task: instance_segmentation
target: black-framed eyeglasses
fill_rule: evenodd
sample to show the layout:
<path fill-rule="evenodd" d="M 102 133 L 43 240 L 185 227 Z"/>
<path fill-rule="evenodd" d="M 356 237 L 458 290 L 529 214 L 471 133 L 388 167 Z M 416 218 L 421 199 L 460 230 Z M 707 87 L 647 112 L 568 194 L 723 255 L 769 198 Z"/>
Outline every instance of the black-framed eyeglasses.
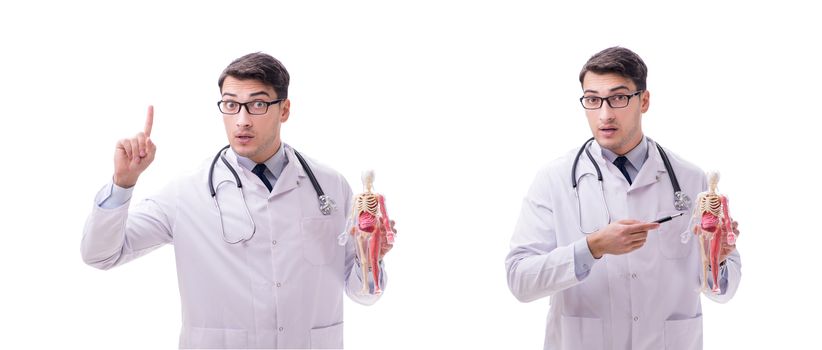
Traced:
<path fill-rule="evenodd" d="M 642 90 L 638 90 L 629 94 L 617 94 L 606 97 L 590 96 L 584 96 L 580 98 L 580 102 L 585 109 L 592 110 L 598 109 L 602 107 L 603 101 L 607 101 L 610 108 L 623 108 L 628 106 L 631 98 L 638 95 L 644 91 Z"/>
<path fill-rule="evenodd" d="M 267 113 L 269 106 L 280 103 L 286 99 L 277 99 L 269 102 L 259 100 L 241 103 L 235 101 L 227 100 L 218 101 L 218 107 L 223 114 L 231 115 L 238 114 L 244 106 L 249 114 L 254 115 L 261 115 Z"/>

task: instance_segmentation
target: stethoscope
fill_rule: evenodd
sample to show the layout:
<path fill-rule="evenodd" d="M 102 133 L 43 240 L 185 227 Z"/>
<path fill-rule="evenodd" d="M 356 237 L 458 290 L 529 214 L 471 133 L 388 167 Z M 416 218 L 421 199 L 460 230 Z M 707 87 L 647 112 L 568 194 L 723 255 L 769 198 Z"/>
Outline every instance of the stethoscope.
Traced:
<path fill-rule="evenodd" d="M 605 198 L 602 173 L 598 165 L 589 151 L 588 146 L 595 139 L 591 136 L 583 145 L 578 152 L 573 164 L 571 174 L 572 186 L 575 191 L 575 195 L 578 207 L 578 224 L 580 231 L 586 234 L 590 234 L 599 230 L 585 231 L 582 227 L 582 211 L 581 202 L 579 198 L 579 188 L 576 176 L 576 170 L 582 153 L 585 152 L 588 158 L 596 170 L 597 178 L 602 195 L 602 201 L 604 205 L 607 218 L 607 224 L 611 224 L 610 212 Z M 656 144 L 672 185 L 674 194 L 674 206 L 677 210 L 684 211 L 690 209 L 690 198 L 681 190 L 676 176 L 668 158 L 662 147 L 658 144 Z M 581 178 L 587 175 L 593 176 L 593 174 L 584 174 Z"/>
<path fill-rule="evenodd" d="M 222 230 L 222 234 L 224 241 L 230 244 L 235 244 L 244 241 L 250 240 L 256 232 L 256 224 L 251 214 L 242 189 L 242 183 L 235 169 L 229 163 L 224 155 L 224 151 L 230 147 L 230 144 L 220 149 L 211 164 L 208 177 L 208 182 L 210 193 L 218 211 Z M 220 159 L 232 174 L 235 180 L 236 185 L 245 206 L 245 211 L 247 216 L 251 223 L 251 234 L 246 237 L 233 241 L 230 240 L 226 237 L 222 211 L 216 197 L 216 193 L 213 181 L 213 175 L 218 158 Z M 298 160 L 308 176 L 313 186 L 318 197 L 320 212 L 324 215 L 330 215 L 336 207 L 335 201 L 325 194 L 315 177 L 312 171 L 300 153 L 295 150 L 294 152 Z"/>

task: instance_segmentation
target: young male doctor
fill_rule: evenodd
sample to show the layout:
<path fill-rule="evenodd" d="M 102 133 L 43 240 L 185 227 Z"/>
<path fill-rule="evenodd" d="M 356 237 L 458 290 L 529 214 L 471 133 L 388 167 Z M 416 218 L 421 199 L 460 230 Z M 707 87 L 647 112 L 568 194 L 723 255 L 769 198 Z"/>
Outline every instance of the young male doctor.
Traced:
<path fill-rule="evenodd" d="M 626 48 L 612 47 L 595 54 L 583 67 L 580 77 L 583 92 L 582 103 L 594 140 L 554 161 L 538 173 L 525 198 L 506 261 L 508 287 L 519 301 L 528 302 L 545 297 L 551 298 L 545 337 L 545 349 L 701 349 L 703 329 L 700 299 L 701 259 L 697 238 L 682 244 L 680 234 L 690 230 L 688 223 L 698 193 L 706 190 L 706 177 L 700 169 L 664 148 L 658 150 L 657 143 L 644 135 L 641 125 L 642 115 L 649 109 L 650 93 L 646 88 L 647 68 L 639 56 Z M 720 293 L 703 293 L 710 299 L 724 303 L 733 297 L 740 281 L 741 265 L 739 254 L 731 245 L 721 253 Z M 661 224 L 652 221 L 681 212 L 685 214 Z M 693 200 L 689 202 L 674 194 L 677 183 L 682 192 Z"/>
<path fill-rule="evenodd" d="M 144 131 L 117 143 L 114 158 L 115 168 L 112 182 L 99 192 L 85 227 L 82 243 L 82 255 L 85 262 L 100 269 L 107 269 L 133 260 L 165 244 L 173 243 L 176 257 L 183 321 L 179 344 L 182 348 L 341 348 L 343 344 L 343 290 L 355 301 L 367 305 L 376 302 L 379 296 L 359 294 L 363 283 L 370 283 L 356 266 L 353 240 L 343 247 L 338 244 L 337 235 L 344 231 L 353 193 L 343 176 L 319 163 L 300 157 L 298 151 L 281 141 L 280 127 L 289 118 L 290 104 L 288 97 L 289 74 L 280 62 L 267 54 L 253 53 L 234 60 L 219 77 L 221 99 L 218 104 L 230 146 L 190 175 L 173 182 L 162 191 L 137 203 L 131 203 L 131 193 L 140 175 L 154 160 L 156 148 L 150 137 L 153 123 L 153 108 L 149 109 Z M 384 242 L 383 254 L 392 248 Z"/>

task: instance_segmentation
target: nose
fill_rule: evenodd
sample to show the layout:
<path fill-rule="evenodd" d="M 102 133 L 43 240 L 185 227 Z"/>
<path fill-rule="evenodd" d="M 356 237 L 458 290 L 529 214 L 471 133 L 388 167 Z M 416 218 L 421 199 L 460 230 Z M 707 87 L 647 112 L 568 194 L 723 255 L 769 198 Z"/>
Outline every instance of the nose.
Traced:
<path fill-rule="evenodd" d="M 239 112 L 236 116 L 236 127 L 247 128 L 251 126 L 252 126 L 252 121 L 251 116 L 248 112 L 247 109 L 245 109 L 241 107 Z"/>
<path fill-rule="evenodd" d="M 610 105 L 606 102 L 608 101 L 603 101 L 602 107 L 598 110 L 597 110 L 599 121 L 605 122 L 613 120 L 615 117 L 614 109 L 610 107 Z"/>

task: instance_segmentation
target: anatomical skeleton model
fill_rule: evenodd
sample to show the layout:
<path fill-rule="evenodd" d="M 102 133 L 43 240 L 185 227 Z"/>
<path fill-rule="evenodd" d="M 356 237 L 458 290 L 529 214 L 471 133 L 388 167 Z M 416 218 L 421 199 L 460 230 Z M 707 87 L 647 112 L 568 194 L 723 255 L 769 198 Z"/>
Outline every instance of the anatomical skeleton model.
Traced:
<path fill-rule="evenodd" d="M 364 192 L 354 197 L 352 211 L 345 230 L 339 237 L 340 244 L 344 245 L 347 241 L 348 233 L 355 238 L 357 249 L 357 257 L 360 263 L 363 279 L 367 282 L 369 270 L 372 274 L 374 286 L 373 294 L 378 295 L 383 292 L 379 283 L 379 266 L 380 250 L 384 239 L 389 245 L 394 243 L 394 236 L 386 210 L 384 197 L 372 190 L 374 175 L 373 171 L 365 171 L 362 176 Z M 362 294 L 369 294 L 368 283 L 363 283 Z"/>
<path fill-rule="evenodd" d="M 707 290 L 707 280 L 710 274 L 713 284 L 712 293 L 716 294 L 720 292 L 718 280 L 720 265 L 719 259 L 723 244 L 734 245 L 736 240 L 732 227 L 732 220 L 729 215 L 728 198 L 716 192 L 719 178 L 719 172 L 707 172 L 709 190 L 699 194 L 697 200 L 692 219 L 694 234 L 699 236 L 703 275 L 702 282 L 702 290 Z M 690 237 L 690 233 L 684 232 L 681 240 L 686 244 Z"/>

